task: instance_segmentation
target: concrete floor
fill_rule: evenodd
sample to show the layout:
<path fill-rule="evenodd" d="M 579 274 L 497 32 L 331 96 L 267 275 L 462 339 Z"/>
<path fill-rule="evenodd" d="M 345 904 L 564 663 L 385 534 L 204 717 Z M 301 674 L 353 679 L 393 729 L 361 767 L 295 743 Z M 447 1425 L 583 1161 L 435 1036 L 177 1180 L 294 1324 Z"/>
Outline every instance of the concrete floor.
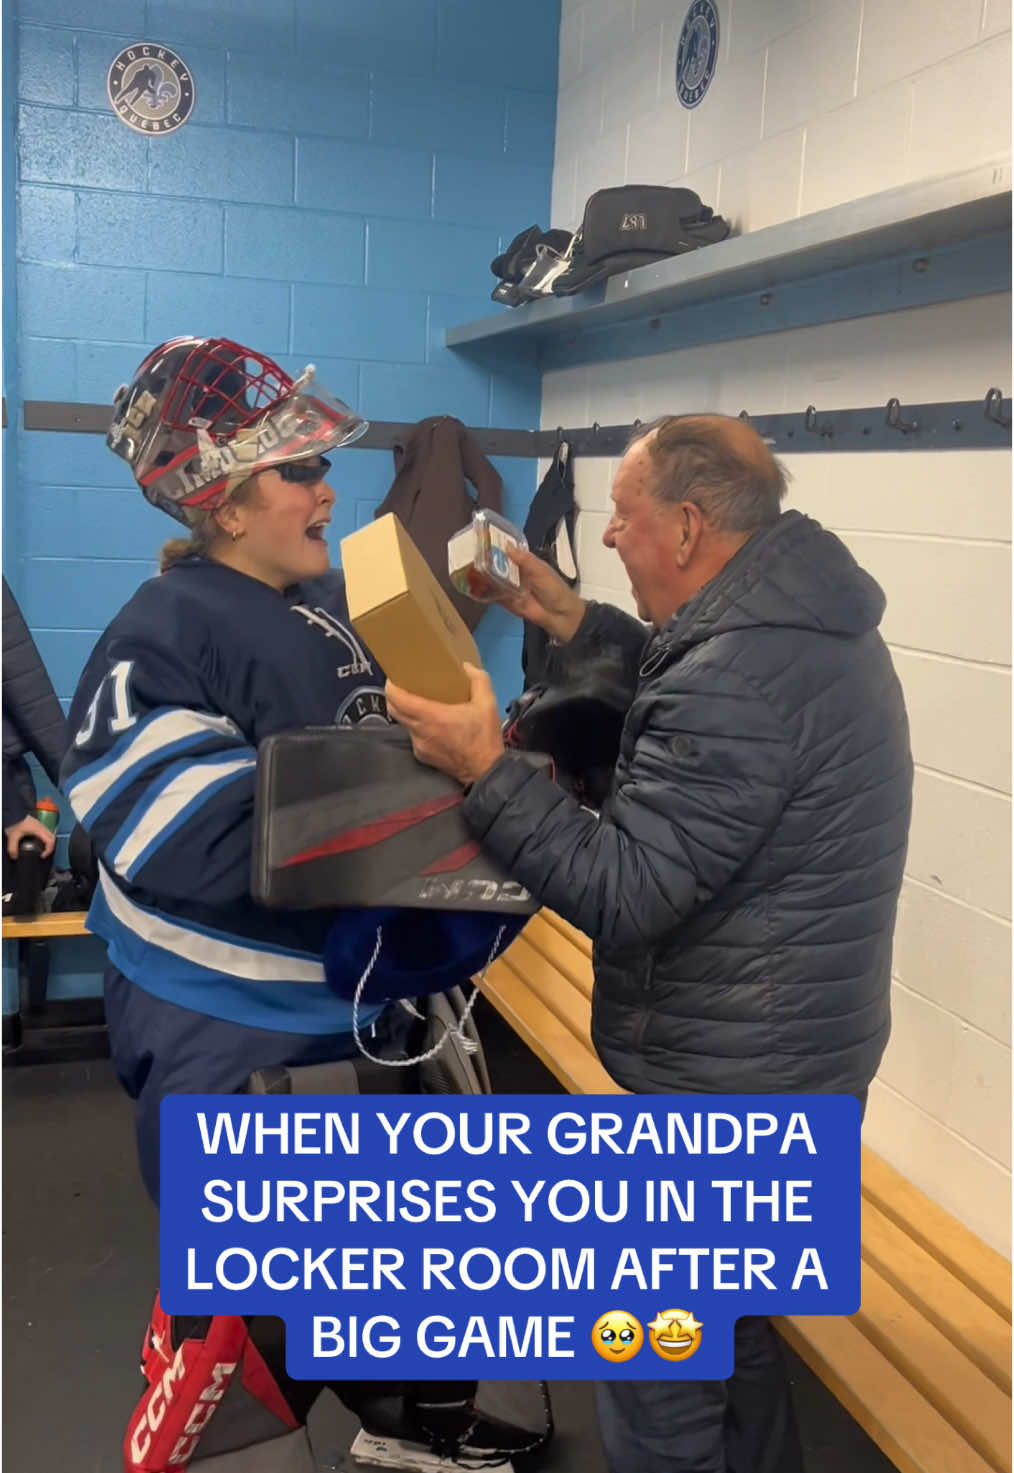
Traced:
<path fill-rule="evenodd" d="M 120 1445 L 124 1424 L 139 1392 L 138 1351 L 157 1280 L 158 1216 L 142 1190 L 134 1158 L 131 1110 L 108 1061 L 13 1065 L 4 1069 L 3 1166 L 4 1366 L 3 1454 L 18 1473 L 122 1473 Z M 809 1473 L 891 1473 L 892 1467 L 802 1363 L 788 1356 Z M 591 1386 L 586 1383 L 553 1383 L 552 1392 L 558 1434 L 537 1467 L 541 1473 L 606 1473 L 599 1445 Z M 554 1082 L 493 1014 L 485 1012 L 481 1020 L 495 1086 L 517 1092 L 557 1092 Z M 309 1423 L 322 1470 L 341 1468 L 356 1425 L 334 1396 L 325 1393 L 315 1407 Z"/>

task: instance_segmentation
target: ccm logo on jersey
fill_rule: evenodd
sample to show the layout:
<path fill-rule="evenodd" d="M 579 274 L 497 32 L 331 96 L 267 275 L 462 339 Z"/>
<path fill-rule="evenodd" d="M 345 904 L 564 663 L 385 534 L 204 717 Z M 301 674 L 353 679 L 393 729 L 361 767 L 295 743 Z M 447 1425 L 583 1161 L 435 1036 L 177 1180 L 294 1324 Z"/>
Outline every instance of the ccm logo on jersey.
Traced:
<path fill-rule="evenodd" d="M 302 615 L 307 622 L 321 630 L 327 638 L 337 639 L 352 657 L 352 662 L 337 667 L 338 678 L 343 679 L 372 672 L 372 666 L 362 646 L 342 623 L 326 610 L 318 606 L 312 609 L 304 605 L 292 605 L 292 612 Z"/>
<path fill-rule="evenodd" d="M 167 1460 L 167 1467 L 184 1467 L 195 1451 L 200 1435 L 213 1415 L 227 1388 L 229 1380 L 236 1368 L 236 1363 L 220 1362 L 212 1367 L 210 1381 L 197 1395 L 190 1415 Z M 151 1450 L 153 1434 L 157 1432 L 173 1399 L 175 1383 L 184 1377 L 187 1369 L 184 1344 L 178 1350 L 174 1360 L 151 1391 L 139 1421 L 131 1436 L 130 1449 L 132 1459 L 139 1466 Z"/>

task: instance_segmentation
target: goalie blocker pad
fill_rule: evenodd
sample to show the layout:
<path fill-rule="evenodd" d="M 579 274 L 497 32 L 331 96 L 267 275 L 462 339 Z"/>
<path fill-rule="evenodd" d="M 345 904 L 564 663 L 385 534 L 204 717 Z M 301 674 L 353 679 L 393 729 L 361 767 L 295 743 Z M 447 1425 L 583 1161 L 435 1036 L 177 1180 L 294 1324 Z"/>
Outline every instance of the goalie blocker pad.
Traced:
<path fill-rule="evenodd" d="M 408 734 L 400 727 L 361 729 L 327 727 L 280 734 L 266 739 L 258 750 L 251 885 L 253 897 L 266 907 L 298 910 L 352 907 L 488 911 L 519 917 L 536 911 L 537 901 L 478 848 L 463 819 L 463 791 L 457 782 L 415 761 Z M 552 772 L 551 759 L 539 753 L 526 753 L 533 766 Z"/>

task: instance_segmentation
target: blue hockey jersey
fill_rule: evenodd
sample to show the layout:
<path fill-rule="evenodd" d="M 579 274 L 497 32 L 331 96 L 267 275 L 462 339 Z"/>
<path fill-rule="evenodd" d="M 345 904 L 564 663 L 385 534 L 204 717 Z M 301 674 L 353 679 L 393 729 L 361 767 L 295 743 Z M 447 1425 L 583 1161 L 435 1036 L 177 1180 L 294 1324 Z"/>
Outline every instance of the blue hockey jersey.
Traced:
<path fill-rule="evenodd" d="M 169 1002 L 230 1022 L 302 1034 L 351 1032 L 351 1007 L 325 986 L 321 954 L 334 913 L 267 911 L 249 893 L 257 745 L 282 730 L 318 725 L 387 722 L 383 675 L 348 624 L 343 578 L 334 572 L 282 594 L 253 578 L 211 560 L 187 559 L 141 587 L 104 633 L 85 666 L 69 716 L 74 739 L 61 771 L 62 786 L 99 859 L 100 880 L 86 924 L 106 941 L 111 962 L 138 986 Z M 377 1014 L 375 1009 L 361 1012 L 364 1023 Z"/>

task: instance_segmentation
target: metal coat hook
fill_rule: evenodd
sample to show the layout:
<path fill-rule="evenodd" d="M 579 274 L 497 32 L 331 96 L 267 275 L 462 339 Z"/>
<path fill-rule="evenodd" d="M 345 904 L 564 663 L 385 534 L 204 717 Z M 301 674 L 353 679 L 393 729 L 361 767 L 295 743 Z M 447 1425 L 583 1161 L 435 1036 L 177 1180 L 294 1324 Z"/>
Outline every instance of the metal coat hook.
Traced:
<path fill-rule="evenodd" d="M 563 426 L 557 426 L 556 433 L 556 446 L 554 458 L 559 473 L 564 473 L 568 463 L 571 448 L 565 438 L 565 432 Z"/>
<path fill-rule="evenodd" d="M 918 420 L 906 421 L 902 420 L 900 401 L 896 398 L 891 398 L 888 402 L 886 408 L 886 425 L 903 433 L 916 432 L 919 428 Z"/>
<path fill-rule="evenodd" d="M 1003 417 L 1002 411 L 1003 395 L 1000 388 L 989 388 L 985 397 L 984 408 L 984 416 L 986 420 L 1003 428 L 1010 428 L 1012 419 Z"/>
<path fill-rule="evenodd" d="M 807 432 L 816 434 L 822 437 L 829 438 L 833 436 L 833 427 L 827 422 L 818 426 L 816 408 L 812 404 L 807 407 L 805 416 L 804 427 Z"/>

